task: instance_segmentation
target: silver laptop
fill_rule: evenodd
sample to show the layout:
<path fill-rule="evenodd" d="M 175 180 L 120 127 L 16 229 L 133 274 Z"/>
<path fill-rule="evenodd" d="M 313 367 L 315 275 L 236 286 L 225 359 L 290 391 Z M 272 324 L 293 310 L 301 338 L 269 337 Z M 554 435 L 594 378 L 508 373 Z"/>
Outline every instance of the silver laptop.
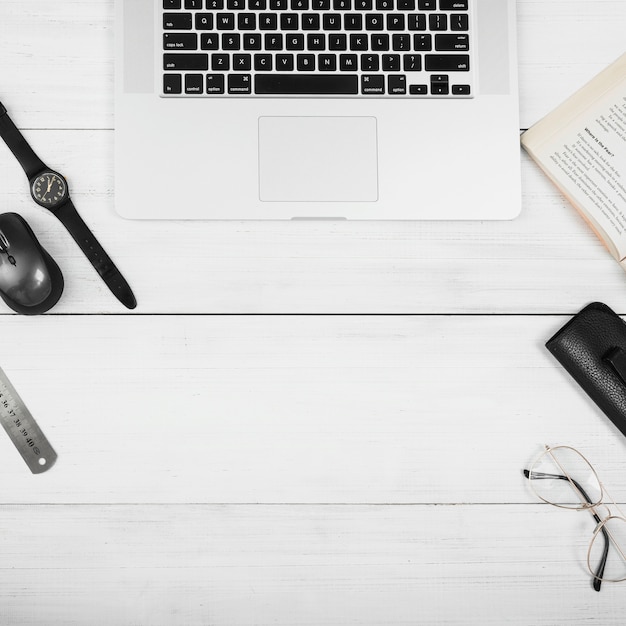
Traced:
<path fill-rule="evenodd" d="M 123 217 L 141 219 L 347 219 L 416 220 L 513 219 L 521 206 L 515 0 L 116 0 L 115 162 L 117 210 Z"/>

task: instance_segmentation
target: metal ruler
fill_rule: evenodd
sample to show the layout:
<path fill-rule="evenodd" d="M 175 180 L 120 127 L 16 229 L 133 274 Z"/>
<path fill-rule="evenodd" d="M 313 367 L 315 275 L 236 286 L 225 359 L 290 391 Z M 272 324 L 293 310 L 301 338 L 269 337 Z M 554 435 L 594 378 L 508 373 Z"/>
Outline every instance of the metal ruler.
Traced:
<path fill-rule="evenodd" d="M 37 474 L 45 472 L 53 466 L 58 457 L 38 425 L 2 369 L 0 367 L 0 422 L 25 461 L 32 473 Z"/>

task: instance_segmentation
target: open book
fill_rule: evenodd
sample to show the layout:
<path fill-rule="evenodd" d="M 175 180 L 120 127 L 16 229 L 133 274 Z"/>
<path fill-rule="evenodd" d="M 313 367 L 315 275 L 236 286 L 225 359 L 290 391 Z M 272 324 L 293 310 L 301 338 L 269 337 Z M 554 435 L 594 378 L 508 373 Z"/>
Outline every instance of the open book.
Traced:
<path fill-rule="evenodd" d="M 586 220 L 617 261 L 626 269 L 626 53 L 565 102 L 522 135 L 522 145 Z"/>

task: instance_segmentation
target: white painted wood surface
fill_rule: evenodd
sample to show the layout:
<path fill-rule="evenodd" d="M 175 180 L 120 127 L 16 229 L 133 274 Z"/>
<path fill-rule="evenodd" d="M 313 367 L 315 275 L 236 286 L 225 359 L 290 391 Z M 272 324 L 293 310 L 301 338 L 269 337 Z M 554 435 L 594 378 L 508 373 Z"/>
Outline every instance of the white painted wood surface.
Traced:
<path fill-rule="evenodd" d="M 518 220 L 502 223 L 191 223 L 127 222 L 115 216 L 112 171 L 112 0 L 2 0 L 0 7 L 0 98 L 45 160 L 68 175 L 77 207 L 130 280 L 140 302 L 136 314 L 125 314 L 57 222 L 30 202 L 22 172 L 6 150 L 0 150 L 0 210 L 23 213 L 63 269 L 68 287 L 53 314 L 33 320 L 3 313 L 0 321 L 1 364 L 60 453 L 57 467 L 43 476 L 31 476 L 6 437 L 0 437 L 0 625 L 13 625 L 492 624 L 538 625 L 573 624 L 623 625 L 626 586 L 608 584 L 599 595 L 591 589 L 583 558 L 593 525 L 589 517 L 534 503 L 521 472 L 544 443 L 569 443 L 586 451 L 613 495 L 626 501 L 626 441 L 545 351 L 543 342 L 590 300 L 601 300 L 626 314 L 626 277 L 568 205 L 523 155 L 524 212 Z M 626 2 L 598 0 L 519 1 L 521 120 L 525 128 L 623 52 Z M 288 315 L 284 313 L 347 313 L 352 315 Z"/>

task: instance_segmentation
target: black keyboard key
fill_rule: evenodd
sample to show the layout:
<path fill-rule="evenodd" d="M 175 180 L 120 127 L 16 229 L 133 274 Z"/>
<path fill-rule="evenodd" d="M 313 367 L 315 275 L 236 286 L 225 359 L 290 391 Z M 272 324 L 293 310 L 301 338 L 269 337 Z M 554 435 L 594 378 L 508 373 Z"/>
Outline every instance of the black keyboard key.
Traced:
<path fill-rule="evenodd" d="M 230 10 L 244 10 L 245 8 L 245 0 L 227 0 L 227 9 Z"/>
<path fill-rule="evenodd" d="M 379 95 L 385 93 L 385 79 L 384 75 L 362 75 L 361 80 L 361 93 L 365 95 Z"/>
<path fill-rule="evenodd" d="M 452 94 L 455 95 L 470 95 L 471 93 L 471 89 L 470 85 L 456 85 L 452 86 Z"/>
<path fill-rule="evenodd" d="M 333 10 L 338 11 L 347 11 L 351 10 L 352 2 L 352 0 L 333 0 Z"/>
<path fill-rule="evenodd" d="M 315 55 L 309 54 L 298 54 L 296 57 L 296 66 L 298 71 L 315 71 Z"/>
<path fill-rule="evenodd" d="M 234 54 L 233 57 L 233 71 L 251 71 L 251 54 Z"/>
<path fill-rule="evenodd" d="M 235 15 L 232 13 L 218 13 L 216 16 L 216 26 L 217 30 L 235 30 Z"/>
<path fill-rule="evenodd" d="M 185 77 L 185 93 L 191 95 L 199 95 L 203 94 L 204 88 L 204 78 L 203 74 L 187 74 Z"/>
<path fill-rule="evenodd" d="M 256 15 L 253 13 L 242 13 L 237 16 L 238 30 L 256 30 Z"/>
<path fill-rule="evenodd" d="M 392 31 L 405 31 L 405 16 L 401 14 L 397 14 L 387 14 L 387 30 Z"/>
<path fill-rule="evenodd" d="M 296 10 L 294 11 L 303 10 L 309 10 L 309 0 L 291 0 L 291 10 Z"/>
<path fill-rule="evenodd" d="M 176 95 L 182 93 L 182 76 L 179 74 L 166 74 L 163 78 L 163 90 L 164 94 Z"/>
<path fill-rule="evenodd" d="M 347 35 L 342 33 L 343 34 L 333 34 L 329 35 L 328 40 L 328 46 L 329 50 L 339 51 L 343 51 L 347 50 Z"/>
<path fill-rule="evenodd" d="M 229 51 L 235 51 L 240 50 L 240 33 L 230 33 L 228 34 L 222 34 L 222 49 Z"/>
<path fill-rule="evenodd" d="M 243 35 L 243 50 L 261 50 L 261 35 L 257 33 L 252 34 L 247 34 Z"/>
<path fill-rule="evenodd" d="M 318 69 L 321 71 L 335 71 L 337 66 L 336 59 L 336 55 L 332 54 L 320 54 L 318 60 Z"/>
<path fill-rule="evenodd" d="M 201 45 L 201 49 L 206 50 L 219 50 L 219 35 L 216 33 L 202 33 L 200 39 Z"/>
<path fill-rule="evenodd" d="M 415 34 L 414 37 L 414 43 L 413 41 L 415 51 L 428 51 L 432 50 L 432 35 L 428 34 Z"/>
<path fill-rule="evenodd" d="M 208 74 L 206 77 L 206 94 L 224 94 L 224 83 L 225 83 L 223 74 Z"/>
<path fill-rule="evenodd" d="M 355 51 L 364 51 L 368 50 L 368 36 L 365 34 L 350 34 L 350 50 Z"/>
<path fill-rule="evenodd" d="M 425 57 L 425 67 L 426 71 L 469 71 L 470 67 L 470 59 L 469 55 L 455 55 L 451 54 L 445 55 L 426 54 Z"/>
<path fill-rule="evenodd" d="M 437 9 L 436 8 L 436 0 L 418 0 L 418 9 L 420 10 L 424 10 L 428 11 Z"/>
<path fill-rule="evenodd" d="M 195 20 L 195 26 L 196 30 L 213 30 L 213 14 L 209 13 L 197 13 Z"/>
<path fill-rule="evenodd" d="M 445 11 L 457 11 L 468 10 L 468 0 L 440 0 L 440 10 Z"/>
<path fill-rule="evenodd" d="M 181 0 L 163 0 L 163 9 L 166 10 L 172 10 L 181 9 Z"/>
<path fill-rule="evenodd" d="M 400 34 L 394 33 L 392 36 L 392 50 L 397 51 L 406 51 L 410 50 L 411 39 L 409 34 Z"/>
<path fill-rule="evenodd" d="M 431 95 L 449 95 L 449 77 L 446 75 L 431 75 Z"/>
<path fill-rule="evenodd" d="M 417 85 L 410 85 L 409 89 L 409 93 L 412 95 L 427 95 L 428 93 L 428 85 L 423 84 L 419 84 Z"/>
<path fill-rule="evenodd" d="M 361 54 L 361 70 L 370 72 L 373 71 L 379 71 L 379 56 L 375 54 Z"/>
<path fill-rule="evenodd" d="M 198 47 L 197 33 L 164 33 L 163 38 L 163 44 L 164 50 L 196 50 Z"/>
<path fill-rule="evenodd" d="M 269 34 L 266 34 L 264 39 L 265 41 L 265 50 L 274 51 L 279 51 L 283 50 L 283 35 L 279 33 L 273 33 Z"/>
<path fill-rule="evenodd" d="M 357 55 L 351 54 L 342 54 L 339 58 L 340 62 L 339 66 L 341 71 L 355 71 L 359 68 L 357 66 L 358 62 Z"/>
<path fill-rule="evenodd" d="M 202 0 L 185 0 L 184 6 L 185 5 L 185 10 L 199 10 L 203 8 L 202 5 Z"/>
<path fill-rule="evenodd" d="M 302 30 L 308 31 L 313 30 L 320 30 L 320 19 L 319 14 L 313 13 L 302 14 Z"/>
<path fill-rule="evenodd" d="M 276 13 L 260 13 L 259 16 L 259 29 L 264 30 L 277 30 L 278 26 L 278 21 Z"/>
<path fill-rule="evenodd" d="M 407 92 L 406 76 L 402 75 L 390 75 L 388 78 L 388 93 L 391 95 L 405 95 Z"/>
<path fill-rule="evenodd" d="M 373 34 L 371 37 L 371 49 L 374 51 L 389 51 L 389 34 Z"/>
<path fill-rule="evenodd" d="M 383 71 L 400 71 L 400 55 L 395 55 L 382 55 L 382 67 Z"/>
<path fill-rule="evenodd" d="M 405 72 L 418 71 L 422 71 L 422 60 L 421 55 L 409 54 L 405 54 L 403 57 L 403 69 Z"/>
<path fill-rule="evenodd" d="M 325 34 L 307 34 L 307 49 L 311 51 L 322 51 L 326 49 L 326 43 Z"/>
<path fill-rule="evenodd" d="M 271 54 L 254 54 L 254 65 L 255 71 L 272 71 L 272 64 L 273 58 Z"/>
<path fill-rule="evenodd" d="M 280 28 L 285 31 L 298 30 L 299 26 L 299 15 L 296 13 L 283 13 L 280 17 Z"/>
<path fill-rule="evenodd" d="M 223 10 L 224 6 L 224 4 L 223 0 L 207 0 L 206 6 L 207 10 Z"/>
<path fill-rule="evenodd" d="M 374 31 L 383 30 L 384 26 L 384 14 L 366 14 L 366 30 L 370 31 Z"/>
<path fill-rule="evenodd" d="M 252 83 L 251 76 L 248 74 L 232 74 L 228 76 L 228 94 L 251 94 Z"/>
<path fill-rule="evenodd" d="M 179 54 L 164 54 L 164 70 L 173 71 L 204 71 L 208 70 L 208 54 L 197 54 L 181 53 Z"/>
<path fill-rule="evenodd" d="M 415 11 L 415 0 L 397 0 L 397 10 L 402 11 Z"/>
<path fill-rule="evenodd" d="M 276 71 L 280 72 L 287 71 L 293 71 L 294 67 L 294 56 L 291 54 L 280 54 L 276 56 Z"/>
<path fill-rule="evenodd" d="M 290 94 L 307 95 L 350 95 L 358 93 L 358 75 L 326 74 L 307 75 L 303 74 L 256 74 L 255 79 L 255 93 L 265 95 L 286 95 Z"/>
<path fill-rule="evenodd" d="M 211 55 L 211 67 L 213 71 L 228 71 L 230 68 L 230 58 L 228 54 L 215 53 Z"/>
<path fill-rule="evenodd" d="M 287 0 L 270 0 L 269 5 L 270 5 L 270 9 L 274 11 L 283 11 L 287 10 Z"/>
<path fill-rule="evenodd" d="M 341 14 L 323 14 L 323 29 L 328 31 L 337 30 L 341 30 Z"/>
<path fill-rule="evenodd" d="M 381 11 L 389 11 L 394 9 L 394 4 L 393 0 L 376 0 L 376 10 Z"/>
<path fill-rule="evenodd" d="M 253 11 L 257 11 L 266 10 L 267 6 L 266 0 L 249 0 L 248 7 L 249 10 Z"/>
<path fill-rule="evenodd" d="M 300 33 L 294 33 L 286 35 L 286 50 L 304 50 L 304 35 Z"/>
<path fill-rule="evenodd" d="M 430 14 L 429 17 L 429 29 L 432 31 L 443 31 L 447 30 L 447 16 L 444 14 Z"/>
<path fill-rule="evenodd" d="M 344 15 L 344 29 L 348 31 L 359 31 L 363 29 L 363 22 L 361 14 L 348 13 Z"/>
<path fill-rule="evenodd" d="M 412 14 L 408 15 L 408 30 L 417 31 L 425 31 L 427 26 L 426 15 L 422 13 L 423 14 Z"/>
<path fill-rule="evenodd" d="M 362 11 L 371 11 L 373 8 L 373 4 L 372 0 L 355 0 L 355 10 Z"/>
<path fill-rule="evenodd" d="M 331 7 L 331 1 L 329 0 L 312 0 L 312 10 L 319 11 L 329 11 Z"/>
<path fill-rule="evenodd" d="M 450 31 L 469 31 L 469 19 L 467 14 L 454 14 L 450 16 Z"/>
<path fill-rule="evenodd" d="M 193 22 L 191 13 L 165 13 L 163 16 L 163 30 L 191 30 L 192 28 Z"/>
<path fill-rule="evenodd" d="M 469 50 L 469 36 L 465 34 L 437 34 L 435 37 L 435 50 L 440 51 L 465 51 Z"/>

